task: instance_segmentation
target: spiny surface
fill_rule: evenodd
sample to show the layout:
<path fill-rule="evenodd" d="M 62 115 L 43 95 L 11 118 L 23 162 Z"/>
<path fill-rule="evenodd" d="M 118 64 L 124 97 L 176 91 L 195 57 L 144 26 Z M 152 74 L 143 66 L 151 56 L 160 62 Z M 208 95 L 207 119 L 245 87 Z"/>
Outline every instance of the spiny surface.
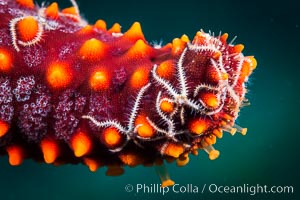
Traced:
<path fill-rule="evenodd" d="M 60 164 L 65 163 L 84 163 L 93 171 L 104 165 L 109 166 L 107 175 L 118 175 L 123 173 L 122 165 L 135 166 L 139 164 L 150 165 L 161 163 L 161 159 L 176 160 L 179 167 L 188 164 L 188 153 L 197 154 L 198 149 L 204 149 L 212 160 L 219 156 L 219 152 L 212 146 L 216 141 L 216 137 L 221 138 L 223 130 L 233 134 L 237 131 L 246 134 L 246 129 L 234 124 L 240 108 L 248 104 L 245 96 L 248 77 L 256 66 L 256 61 L 253 56 L 245 56 L 241 53 L 244 47 L 227 42 L 227 34 L 215 36 L 199 30 L 192 41 L 185 35 L 164 46 L 151 46 L 145 39 L 139 23 L 135 22 L 129 30 L 122 34 L 119 24 L 115 24 L 108 30 L 103 20 L 99 20 L 93 25 L 89 25 L 80 17 L 77 5 L 60 11 L 57 3 L 53 3 L 46 7 L 35 6 L 31 0 L 1 0 L 0 6 L 0 153 L 9 155 L 10 164 L 19 165 L 25 157 L 48 163 Z"/>

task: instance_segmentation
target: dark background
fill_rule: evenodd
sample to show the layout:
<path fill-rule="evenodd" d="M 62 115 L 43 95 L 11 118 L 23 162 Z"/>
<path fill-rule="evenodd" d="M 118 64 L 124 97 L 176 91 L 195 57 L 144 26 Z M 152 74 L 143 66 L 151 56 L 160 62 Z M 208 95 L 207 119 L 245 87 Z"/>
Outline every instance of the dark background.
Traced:
<path fill-rule="evenodd" d="M 200 152 L 199 157 L 191 157 L 190 164 L 180 169 L 174 163 L 167 166 L 173 180 L 181 185 L 192 184 L 200 188 L 205 184 L 231 185 L 256 184 L 272 186 L 277 185 L 283 186 L 290 185 L 294 187 L 294 194 L 269 194 L 252 196 L 248 195 L 225 194 L 221 195 L 211 194 L 207 191 L 203 194 L 169 194 L 164 197 L 160 194 L 144 194 L 126 193 L 124 189 L 126 184 L 133 184 L 144 183 L 149 184 L 160 183 L 154 169 L 141 167 L 133 168 L 126 168 L 126 173 L 119 177 L 105 177 L 105 168 L 100 169 L 95 173 L 90 173 L 86 166 L 79 165 L 75 166 L 69 165 L 57 167 L 36 163 L 30 160 L 25 161 L 23 165 L 18 167 L 11 167 L 7 162 L 7 157 L 0 157 L 0 199 L 65 199 L 160 199 L 164 198 L 183 199 L 299 199 L 299 159 L 300 133 L 299 129 L 300 83 L 300 38 L 300 7 L 298 1 L 268 1 L 264 2 L 259 0 L 249 1 L 220 1 L 186 0 L 181 2 L 156 0 L 148 1 L 120 1 L 116 0 L 106 1 L 89 1 L 80 0 L 79 4 L 83 15 L 90 23 L 94 23 L 98 18 L 104 19 L 109 27 L 115 22 L 121 23 L 123 32 L 127 30 L 135 20 L 141 22 L 144 33 L 149 42 L 162 40 L 166 43 L 186 33 L 191 39 L 199 29 L 210 30 L 216 33 L 220 31 L 229 33 L 229 40 L 237 35 L 236 43 L 243 43 L 245 46 L 244 55 L 255 55 L 258 62 L 257 68 L 251 77 L 248 86 L 249 92 L 247 96 L 251 102 L 251 106 L 243 108 L 237 121 L 239 125 L 248 127 L 248 132 L 246 136 L 225 134 L 223 138 L 214 146 L 222 152 L 218 160 L 210 161 L 204 152 Z M 60 7 L 71 6 L 66 0 L 61 0 Z"/>

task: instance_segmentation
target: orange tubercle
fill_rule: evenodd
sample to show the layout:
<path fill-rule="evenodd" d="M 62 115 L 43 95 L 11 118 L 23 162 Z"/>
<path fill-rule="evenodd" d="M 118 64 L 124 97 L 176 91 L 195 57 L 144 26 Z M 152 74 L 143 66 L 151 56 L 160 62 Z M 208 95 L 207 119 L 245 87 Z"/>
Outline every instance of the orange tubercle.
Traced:
<path fill-rule="evenodd" d="M 57 3 L 55 2 L 54 2 L 48 6 L 45 10 L 45 15 L 50 18 L 55 19 L 57 19 L 59 14 L 59 8 Z"/>
<path fill-rule="evenodd" d="M 160 108 L 163 112 L 170 113 L 174 111 L 174 107 L 173 103 L 166 100 L 163 100 L 160 105 Z"/>
<path fill-rule="evenodd" d="M 201 93 L 199 98 L 209 107 L 213 108 L 217 108 L 219 105 L 219 100 L 216 95 L 210 92 L 205 92 Z"/>
<path fill-rule="evenodd" d="M 173 143 L 168 143 L 163 153 L 165 154 L 163 155 L 167 155 L 172 157 L 177 158 L 184 152 L 184 148 L 181 144 Z"/>
<path fill-rule="evenodd" d="M 253 57 L 255 56 L 249 56 L 245 57 L 245 58 L 249 64 L 251 70 L 254 70 L 257 66 L 257 62 L 255 58 Z"/>
<path fill-rule="evenodd" d="M 48 164 L 54 163 L 56 159 L 59 155 L 59 147 L 58 142 L 53 139 L 47 138 L 46 138 L 42 140 L 40 146 L 41 144 L 41 150 L 42 150 L 45 162 Z"/>
<path fill-rule="evenodd" d="M 221 42 L 225 44 L 228 37 L 228 35 L 229 34 L 225 33 L 220 37 Z"/>
<path fill-rule="evenodd" d="M 214 160 L 218 158 L 220 154 L 221 153 L 217 150 L 213 150 L 209 152 L 209 158 L 210 160 Z"/>
<path fill-rule="evenodd" d="M 227 121 L 233 121 L 233 116 L 230 114 L 224 112 L 224 114 L 223 112 L 220 116 L 226 120 Z M 226 122 L 222 122 L 223 124 L 221 125 L 226 125 L 227 123 Z"/>
<path fill-rule="evenodd" d="M 0 72 L 9 72 L 11 70 L 12 66 L 12 60 L 11 56 L 9 52 L 3 49 L 0 49 Z"/>
<path fill-rule="evenodd" d="M 214 160 L 218 158 L 220 154 L 220 152 L 218 150 L 214 149 L 215 148 L 211 145 L 210 145 L 203 141 L 202 143 L 202 147 L 205 152 L 209 155 L 209 159 L 212 160 Z"/>
<path fill-rule="evenodd" d="M 93 27 L 94 26 L 88 25 L 85 26 L 78 31 L 78 34 L 87 35 L 85 34 L 90 34 L 94 32 Z"/>
<path fill-rule="evenodd" d="M 92 142 L 89 136 L 84 132 L 76 132 L 72 137 L 70 143 L 72 149 L 73 149 L 75 157 L 81 157 L 87 154 L 91 151 L 92 147 Z"/>
<path fill-rule="evenodd" d="M 146 138 L 150 138 L 150 137 L 154 136 L 155 133 L 153 128 L 149 123 L 147 120 L 146 116 L 142 115 L 138 115 L 135 121 L 135 126 L 140 126 L 137 129 L 137 134 L 142 137 Z"/>
<path fill-rule="evenodd" d="M 223 80 L 227 80 L 229 77 L 228 73 L 224 73 L 226 72 L 222 73 L 221 74 L 221 79 Z"/>
<path fill-rule="evenodd" d="M 96 70 L 91 76 L 89 82 L 91 88 L 96 91 L 103 90 L 105 90 L 109 88 L 110 83 L 110 79 L 108 73 L 104 70 Z"/>
<path fill-rule="evenodd" d="M 187 35 L 183 34 L 185 35 L 182 35 L 180 39 L 184 42 L 187 42 L 185 43 L 189 42 L 190 42 L 190 41 Z"/>
<path fill-rule="evenodd" d="M 105 52 L 105 44 L 99 40 L 94 38 L 93 38 L 84 42 L 81 47 L 79 51 L 79 55 L 82 59 L 89 60 L 94 60 L 101 59 L 103 56 Z"/>
<path fill-rule="evenodd" d="M 190 152 L 195 156 L 198 156 L 199 152 L 198 153 L 198 149 L 194 149 Z"/>
<path fill-rule="evenodd" d="M 220 51 L 216 51 L 218 52 L 214 52 L 212 56 L 215 60 L 218 60 L 222 54 Z"/>
<path fill-rule="evenodd" d="M 207 79 L 210 81 L 218 83 L 220 80 L 221 79 L 220 74 L 216 69 L 212 67 L 213 68 L 208 68 L 206 73 L 207 75 Z"/>
<path fill-rule="evenodd" d="M 117 147 L 120 143 L 122 139 L 121 133 L 115 128 L 114 127 L 111 127 L 104 129 L 102 133 L 102 135 L 101 137 L 104 144 L 109 148 L 113 148 Z"/>
<path fill-rule="evenodd" d="M 177 158 L 176 162 L 177 166 L 181 167 L 187 165 L 189 162 L 189 157 L 187 156 L 183 157 L 179 156 L 181 157 Z"/>
<path fill-rule="evenodd" d="M 255 58 L 253 57 L 255 56 L 247 56 L 247 58 L 246 56 L 242 65 L 241 73 L 245 76 L 249 76 L 254 69 L 256 68 L 257 64 L 257 62 Z"/>
<path fill-rule="evenodd" d="M 134 71 L 134 72 L 131 77 L 130 82 L 131 87 L 133 87 L 135 89 L 139 89 L 147 84 L 149 80 L 148 81 L 149 77 L 148 79 L 149 74 L 149 70 L 146 69 L 148 68 L 142 67 L 138 68 Z"/>
<path fill-rule="evenodd" d="M 177 55 L 181 54 L 184 49 L 186 45 L 186 42 L 185 42 L 178 38 L 175 38 L 172 42 L 172 55 L 176 56 Z"/>
<path fill-rule="evenodd" d="M 200 119 L 195 119 L 190 122 L 189 125 L 189 131 L 194 134 L 198 134 L 196 135 L 202 134 L 208 129 L 209 125 L 208 121 L 204 119 L 198 118 Z"/>
<path fill-rule="evenodd" d="M 198 31 L 195 36 L 193 40 L 193 44 L 202 45 L 204 45 L 206 42 L 207 38 L 206 33 L 199 31 Z"/>
<path fill-rule="evenodd" d="M 6 134 L 8 131 L 10 127 L 8 123 L 4 121 L 0 120 L 0 138 L 5 135 L 6 135 Z"/>
<path fill-rule="evenodd" d="M 16 0 L 16 1 L 18 4 L 27 8 L 33 9 L 34 7 L 34 1 L 32 0 Z"/>
<path fill-rule="evenodd" d="M 146 44 L 143 40 L 139 39 L 128 51 L 126 54 L 126 59 L 140 59 L 144 57 L 149 57 L 150 55 L 151 49 L 152 51 L 151 47 Z"/>
<path fill-rule="evenodd" d="M 210 135 L 206 135 L 204 138 L 205 142 L 209 145 L 215 144 L 216 142 L 216 136 L 212 134 L 208 134 Z"/>
<path fill-rule="evenodd" d="M 241 53 L 244 48 L 244 45 L 240 44 L 236 44 L 238 45 L 233 46 L 231 51 L 234 53 Z"/>
<path fill-rule="evenodd" d="M 119 155 L 120 160 L 126 165 L 133 167 L 138 165 L 142 163 L 141 157 L 136 153 L 123 153 Z"/>
<path fill-rule="evenodd" d="M 229 75 L 227 74 L 229 73 L 224 72 L 220 72 L 215 68 L 208 68 L 206 73 L 207 73 L 208 82 L 209 81 L 213 81 L 211 82 L 217 83 L 221 80 L 227 80 Z M 215 57 L 217 55 L 221 55 L 221 53 L 220 52 L 216 52 L 214 53 Z"/>
<path fill-rule="evenodd" d="M 17 23 L 16 28 L 17 26 L 17 31 L 18 37 L 21 41 L 26 42 L 33 40 L 36 37 L 39 30 L 39 25 L 37 21 L 34 17 L 30 16 L 28 16 L 18 22 Z"/>
<path fill-rule="evenodd" d="M 84 158 L 83 162 L 88 166 L 90 171 L 92 172 L 96 172 L 99 167 L 101 166 L 100 162 L 94 159 L 88 158 Z"/>
<path fill-rule="evenodd" d="M 175 69 L 174 64 L 172 60 L 168 60 L 163 62 L 157 67 L 156 73 L 161 77 L 166 79 L 170 79 L 174 74 L 175 73 Z"/>
<path fill-rule="evenodd" d="M 113 25 L 108 31 L 108 32 L 113 33 L 120 33 L 121 31 L 121 27 L 119 23 L 117 23 L 113 24 Z"/>
<path fill-rule="evenodd" d="M 94 26 L 96 28 L 99 30 L 104 30 L 105 32 L 107 28 L 106 23 L 104 20 L 97 20 Z"/>
<path fill-rule="evenodd" d="M 135 41 L 139 39 L 145 40 L 144 36 L 142 32 L 141 26 L 139 22 L 134 22 L 130 28 L 129 28 L 127 32 L 124 33 L 123 37 L 132 41 Z"/>
<path fill-rule="evenodd" d="M 63 14 L 78 15 L 77 11 L 75 7 L 69 7 L 67 8 L 66 8 L 61 11 Z"/>
<path fill-rule="evenodd" d="M 6 148 L 8 149 L 6 149 L 8 153 L 9 159 L 9 164 L 13 166 L 17 166 L 21 164 L 22 164 L 24 157 L 24 152 L 23 148 L 17 145 L 13 145 L 8 147 Z"/>
<path fill-rule="evenodd" d="M 72 79 L 72 74 L 70 70 L 68 65 L 64 63 L 52 63 L 48 68 L 46 75 L 46 78 L 48 83 L 52 88 L 59 89 L 63 88 L 69 85 Z"/>
<path fill-rule="evenodd" d="M 162 188 L 172 186 L 176 183 L 170 179 L 168 179 L 164 181 L 161 183 L 161 186 Z"/>
<path fill-rule="evenodd" d="M 222 129 L 218 128 L 219 129 L 214 129 L 212 133 L 219 138 L 222 138 L 223 134 Z"/>
<path fill-rule="evenodd" d="M 65 16 L 69 18 L 73 21 L 76 22 L 80 21 L 80 17 L 77 9 L 73 6 L 73 7 L 66 8 L 61 11 L 61 13 L 65 15 Z"/>

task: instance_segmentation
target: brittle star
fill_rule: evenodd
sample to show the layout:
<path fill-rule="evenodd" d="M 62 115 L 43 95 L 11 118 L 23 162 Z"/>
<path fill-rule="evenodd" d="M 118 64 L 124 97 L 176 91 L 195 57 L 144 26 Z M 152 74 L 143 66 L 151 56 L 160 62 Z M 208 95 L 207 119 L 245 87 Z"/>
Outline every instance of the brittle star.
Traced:
<path fill-rule="evenodd" d="M 93 116 L 85 115 L 82 116 L 83 119 L 88 119 L 92 122 L 98 127 L 104 128 L 109 127 L 115 127 L 115 128 L 126 136 L 126 140 L 124 144 L 122 146 L 115 149 L 110 149 L 110 151 L 114 152 L 118 152 L 122 150 L 126 145 L 130 139 L 134 139 L 134 134 L 138 128 L 134 126 L 134 121 L 136 118 L 139 107 L 140 104 L 144 94 L 149 87 L 150 87 L 151 83 L 148 83 L 148 84 L 142 87 L 138 93 L 133 107 L 131 111 L 127 126 L 125 127 L 121 125 L 121 123 L 116 120 L 97 121 Z"/>

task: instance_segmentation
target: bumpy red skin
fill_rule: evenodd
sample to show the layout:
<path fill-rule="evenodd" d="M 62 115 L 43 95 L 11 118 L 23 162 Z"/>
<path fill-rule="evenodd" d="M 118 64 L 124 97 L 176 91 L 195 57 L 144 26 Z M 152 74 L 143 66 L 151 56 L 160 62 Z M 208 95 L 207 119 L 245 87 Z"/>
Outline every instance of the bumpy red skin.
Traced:
<path fill-rule="evenodd" d="M 93 143 L 91 152 L 87 156 L 100 161 L 103 165 L 122 164 L 119 155 L 125 152 L 135 152 L 142 156 L 142 164 L 153 163 L 158 158 L 163 157 L 162 147 L 167 143 L 185 144 L 185 152 L 189 152 L 196 146 L 201 148 L 203 137 L 211 134 L 213 129 L 221 128 L 224 112 L 232 116 L 231 126 L 237 116 L 239 105 L 225 92 L 225 97 L 222 103 L 222 109 L 214 114 L 208 116 L 202 111 L 196 111 L 185 105 L 184 118 L 185 122 L 181 124 L 179 111 L 172 119 L 175 125 L 174 132 L 185 132 L 171 138 L 166 136 L 158 140 L 150 141 L 144 140 L 134 137 L 119 151 L 113 152 L 101 143 L 101 134 L 104 127 L 98 127 L 88 119 L 83 119 L 82 116 L 87 115 L 91 116 L 98 121 L 113 120 L 118 121 L 122 126 L 127 127 L 130 115 L 139 92 L 141 88 L 136 89 L 132 87 L 130 80 L 136 69 L 143 68 L 148 74 L 148 82 L 152 85 L 143 93 L 136 115 L 143 113 L 161 128 L 167 130 L 168 126 L 157 112 L 156 107 L 156 97 L 161 90 L 162 97 L 173 99 L 164 86 L 156 81 L 152 74 L 153 67 L 167 60 L 174 61 L 175 72 L 167 81 L 173 86 L 176 91 L 180 91 L 179 79 L 176 70 L 182 51 L 187 48 L 183 61 L 183 65 L 186 81 L 189 91 L 188 98 L 200 105 L 198 95 L 194 98 L 193 91 L 198 85 L 203 84 L 217 87 L 219 81 L 212 78 L 212 74 L 217 73 L 212 66 L 211 59 L 218 60 L 213 58 L 213 52 L 202 50 L 197 52 L 187 47 L 187 43 L 182 41 L 183 47 L 178 53 L 174 53 L 170 44 L 160 48 L 153 48 L 143 37 L 133 38 L 127 38 L 123 36 L 117 36 L 107 31 L 94 28 L 90 31 L 84 33 L 80 32 L 83 26 L 64 15 L 55 20 L 46 18 L 48 24 L 55 23 L 59 26 L 50 30 L 44 30 L 41 41 L 31 46 L 19 46 L 20 51 L 16 51 L 13 45 L 9 24 L 13 18 L 30 15 L 37 16 L 38 7 L 34 9 L 24 8 L 13 1 L 9 1 L 5 4 L 0 6 L 0 49 L 5 49 L 12 56 L 13 68 L 8 72 L 1 72 L 0 76 L 1 96 L 4 100 L 0 101 L 0 119 L 10 125 L 9 133 L 0 138 L 0 154 L 6 154 L 6 147 L 15 144 L 22 146 L 26 152 L 26 157 L 41 161 L 43 157 L 39 143 L 44 137 L 51 137 L 58 141 L 61 149 L 57 162 L 74 163 L 82 162 L 82 158 L 75 157 L 70 146 L 70 140 L 73 134 L 80 131 L 87 132 Z M 71 73 L 71 82 L 65 87 L 58 89 L 52 88 L 47 81 L 46 72 L 52 62 L 62 62 L 69 65 Z M 238 53 L 236 57 L 231 56 L 233 47 L 215 37 L 221 44 L 219 49 L 222 53 L 222 61 L 228 76 L 229 85 L 233 82 L 243 58 L 242 54 Z M 106 46 L 105 52 L 100 59 L 90 61 L 82 59 L 79 54 L 79 49 L 85 41 L 94 37 L 103 42 Z M 100 66 L 107 70 L 110 81 L 108 91 L 95 91 L 90 88 L 89 79 L 91 75 Z M 191 120 L 198 118 L 207 119 L 209 126 L 202 135 L 195 135 L 189 132 L 188 124 Z M 147 45 L 147 51 L 128 56 L 128 53 L 138 39 L 142 39 Z M 245 89 L 243 82 L 238 82 L 233 88 L 240 101 L 244 99 Z M 26 83 L 28 88 L 17 90 L 18 80 L 22 77 L 28 77 L 20 86 Z M 21 91 L 29 94 L 19 94 L 24 98 L 18 101 L 16 94 Z M 196 38 L 192 45 L 202 45 Z"/>

